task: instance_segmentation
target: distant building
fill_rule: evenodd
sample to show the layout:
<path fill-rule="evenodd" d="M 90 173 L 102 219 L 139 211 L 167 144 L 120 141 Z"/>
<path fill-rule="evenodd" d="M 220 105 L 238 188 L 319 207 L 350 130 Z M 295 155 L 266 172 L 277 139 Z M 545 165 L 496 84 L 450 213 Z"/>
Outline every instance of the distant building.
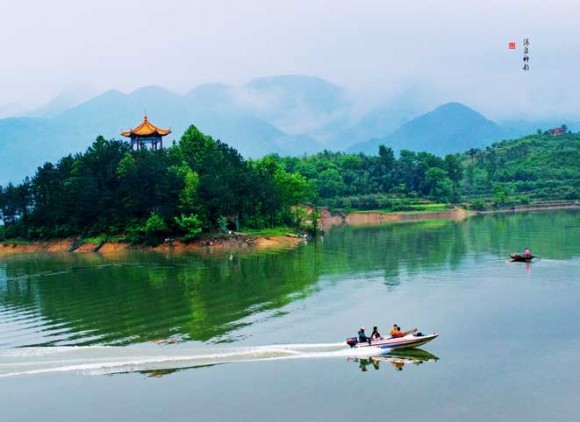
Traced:
<path fill-rule="evenodd" d="M 561 127 L 550 129 L 545 132 L 543 134 L 555 136 L 559 136 L 563 135 L 567 133 L 567 127 L 564 125 L 561 126 Z"/>
<path fill-rule="evenodd" d="M 163 149 L 162 138 L 172 132 L 170 129 L 161 129 L 149 122 L 147 117 L 145 114 L 144 120 L 140 125 L 135 128 L 128 131 L 122 131 L 120 135 L 131 138 L 131 147 L 135 150 L 140 150 L 147 147 L 148 144 L 151 150 Z"/>

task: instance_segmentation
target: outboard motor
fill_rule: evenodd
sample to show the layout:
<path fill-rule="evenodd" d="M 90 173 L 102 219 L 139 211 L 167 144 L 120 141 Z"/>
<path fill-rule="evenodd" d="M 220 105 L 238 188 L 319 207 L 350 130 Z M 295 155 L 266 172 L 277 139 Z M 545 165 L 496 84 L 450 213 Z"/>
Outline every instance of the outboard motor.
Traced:
<path fill-rule="evenodd" d="M 358 341 L 356 337 L 352 337 L 347 339 L 346 342 L 351 348 L 354 348 Z"/>

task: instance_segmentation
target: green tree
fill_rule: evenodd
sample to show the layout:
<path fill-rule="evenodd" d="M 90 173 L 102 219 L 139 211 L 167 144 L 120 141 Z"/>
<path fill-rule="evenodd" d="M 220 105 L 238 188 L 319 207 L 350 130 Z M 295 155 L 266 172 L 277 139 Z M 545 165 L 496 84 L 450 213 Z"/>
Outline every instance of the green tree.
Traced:
<path fill-rule="evenodd" d="M 328 198 L 340 195 L 345 191 L 346 185 L 343 183 L 341 175 L 337 169 L 333 168 L 328 168 L 330 169 L 323 170 L 319 175 L 317 182 L 317 186 L 320 196 L 324 198 Z"/>
<path fill-rule="evenodd" d="M 202 231 L 202 223 L 196 215 L 192 214 L 188 215 L 182 215 L 179 217 L 175 217 L 175 221 L 181 232 L 184 236 L 184 240 L 189 241 L 193 240 L 199 237 Z"/>
<path fill-rule="evenodd" d="M 136 224 L 128 229 L 128 238 L 131 243 L 144 243 L 148 245 L 154 246 L 162 243 L 169 234 L 169 230 L 167 225 L 163 219 L 159 214 L 152 212 L 144 224 Z"/>
<path fill-rule="evenodd" d="M 443 202 L 451 202 L 453 198 L 453 187 L 452 182 L 447 175 L 446 171 L 437 167 L 433 167 L 426 171 L 424 186 L 425 184 L 425 189 L 433 200 Z"/>
<path fill-rule="evenodd" d="M 494 201 L 495 205 L 500 207 L 507 205 L 510 201 L 510 190 L 507 185 L 503 184 L 496 183 L 493 188 L 494 190 Z"/>
<path fill-rule="evenodd" d="M 190 213 L 196 210 L 199 205 L 198 191 L 200 184 L 200 176 L 190 168 L 186 163 L 182 163 L 182 165 L 178 167 L 172 167 L 172 169 L 183 181 L 183 188 L 179 194 L 179 198 L 178 207 L 182 213 Z"/>

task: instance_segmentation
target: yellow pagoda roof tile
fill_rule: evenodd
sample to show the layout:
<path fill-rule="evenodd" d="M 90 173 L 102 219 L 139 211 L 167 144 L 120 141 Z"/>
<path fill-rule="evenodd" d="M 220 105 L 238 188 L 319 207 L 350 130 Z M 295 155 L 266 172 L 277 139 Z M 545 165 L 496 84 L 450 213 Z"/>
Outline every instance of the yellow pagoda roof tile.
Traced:
<path fill-rule="evenodd" d="M 156 134 L 160 136 L 168 135 L 172 131 L 169 129 L 163 129 L 159 128 L 150 122 L 148 120 L 147 116 L 144 116 L 144 121 L 140 125 L 135 128 L 128 131 L 122 131 L 121 135 L 126 137 L 137 136 L 150 136 Z"/>

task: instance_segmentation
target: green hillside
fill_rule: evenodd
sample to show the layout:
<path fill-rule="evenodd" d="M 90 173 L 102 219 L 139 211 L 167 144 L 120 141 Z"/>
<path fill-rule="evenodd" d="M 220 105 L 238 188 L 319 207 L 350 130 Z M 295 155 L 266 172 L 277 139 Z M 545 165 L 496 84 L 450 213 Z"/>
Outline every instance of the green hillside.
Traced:
<path fill-rule="evenodd" d="M 480 196 L 494 195 L 496 202 L 513 203 L 523 203 L 536 200 L 570 200 L 580 198 L 580 133 L 573 134 L 567 133 L 557 136 L 544 132 L 518 139 L 499 142 L 484 149 L 471 149 L 463 155 L 464 171 L 463 193 L 466 198 L 474 199 Z"/>

